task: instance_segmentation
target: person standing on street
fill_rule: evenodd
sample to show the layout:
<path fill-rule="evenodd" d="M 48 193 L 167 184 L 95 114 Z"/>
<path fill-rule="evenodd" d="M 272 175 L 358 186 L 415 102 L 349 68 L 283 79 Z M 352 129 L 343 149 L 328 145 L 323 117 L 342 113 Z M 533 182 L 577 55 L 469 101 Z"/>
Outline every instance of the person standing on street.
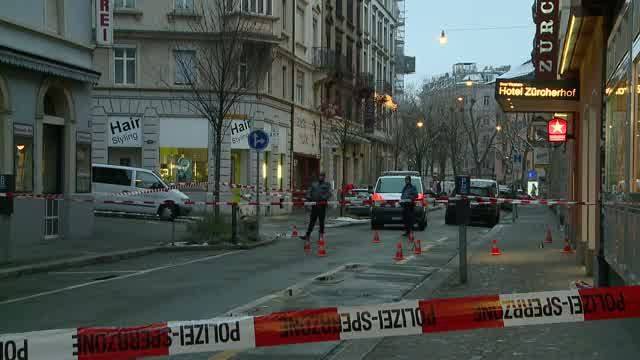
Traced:
<path fill-rule="evenodd" d="M 405 180 L 405 185 L 402 190 L 400 202 L 403 210 L 402 212 L 403 220 L 405 228 L 405 232 L 404 236 L 408 236 L 412 230 L 415 222 L 415 202 L 418 196 L 417 188 L 411 183 L 411 177 L 406 175 Z"/>
<path fill-rule="evenodd" d="M 326 202 L 329 201 L 332 195 L 331 186 L 328 182 L 325 181 L 325 172 L 320 172 L 317 182 L 313 182 L 311 186 L 308 190 L 305 197 L 306 201 L 317 202 L 324 202 L 322 203 L 313 205 L 311 212 L 309 225 L 306 234 L 300 237 L 303 240 L 309 240 L 316 222 L 319 218 L 320 234 L 324 234 L 324 230 L 326 211 L 327 206 Z"/>

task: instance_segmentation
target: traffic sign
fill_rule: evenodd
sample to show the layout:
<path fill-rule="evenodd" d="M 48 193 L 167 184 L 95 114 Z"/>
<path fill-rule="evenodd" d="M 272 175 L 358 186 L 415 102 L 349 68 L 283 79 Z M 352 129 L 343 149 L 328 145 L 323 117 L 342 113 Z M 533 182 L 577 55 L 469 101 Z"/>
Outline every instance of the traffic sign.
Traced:
<path fill-rule="evenodd" d="M 529 180 L 533 180 L 537 178 L 538 176 L 537 171 L 534 169 L 528 171 L 528 178 Z"/>
<path fill-rule="evenodd" d="M 265 131 L 258 129 L 259 130 L 254 130 L 249 133 L 248 139 L 249 147 L 255 150 L 259 151 L 263 151 L 268 147 L 269 143 L 269 135 Z"/>

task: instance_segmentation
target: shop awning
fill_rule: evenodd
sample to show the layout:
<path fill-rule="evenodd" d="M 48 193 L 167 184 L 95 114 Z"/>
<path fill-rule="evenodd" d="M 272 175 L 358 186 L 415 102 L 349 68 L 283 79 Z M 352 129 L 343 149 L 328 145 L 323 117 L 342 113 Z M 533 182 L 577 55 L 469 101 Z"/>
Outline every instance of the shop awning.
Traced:
<path fill-rule="evenodd" d="M 578 110 L 579 98 L 579 85 L 577 80 L 554 80 L 544 81 L 535 79 L 533 63 L 529 61 L 513 69 L 497 78 L 496 83 L 495 97 L 504 112 L 574 112 Z"/>
<path fill-rule="evenodd" d="M 1 63 L 47 74 L 89 83 L 97 83 L 100 77 L 100 73 L 93 70 L 44 58 L 36 55 L 24 53 L 17 50 L 6 47 L 0 46 L 0 63 Z"/>

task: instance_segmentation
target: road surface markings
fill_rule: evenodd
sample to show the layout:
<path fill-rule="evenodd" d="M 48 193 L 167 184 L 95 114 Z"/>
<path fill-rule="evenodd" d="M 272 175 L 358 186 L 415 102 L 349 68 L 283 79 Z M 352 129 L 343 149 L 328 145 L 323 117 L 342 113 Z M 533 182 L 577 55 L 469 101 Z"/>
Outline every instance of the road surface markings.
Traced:
<path fill-rule="evenodd" d="M 404 264 L 411 260 L 415 258 L 415 257 L 416 256 L 412 255 L 410 256 L 409 256 L 402 260 L 398 261 L 396 261 L 396 264 Z"/>
<path fill-rule="evenodd" d="M 444 237 L 437 240 L 435 240 L 435 242 L 440 243 L 444 242 L 444 241 L 448 240 L 448 237 Z"/>
<path fill-rule="evenodd" d="M 134 273 L 142 271 L 143 270 L 107 270 L 103 271 L 70 271 L 52 272 L 48 272 L 48 274 L 53 275 L 83 275 L 104 274 L 114 274 L 123 273 L 125 274 Z"/>
<path fill-rule="evenodd" d="M 236 355 L 240 353 L 240 351 L 230 350 L 229 351 L 225 351 L 214 355 L 209 358 L 209 360 L 228 360 L 232 359 Z"/>
<path fill-rule="evenodd" d="M 197 259 L 175 264 L 161 266 L 140 271 L 120 276 L 102 280 L 98 280 L 74 285 L 26 296 L 0 302 L 0 305 L 5 305 L 51 295 L 99 284 L 140 276 L 159 271 L 207 261 L 218 258 L 243 252 L 245 250 L 238 250 Z"/>

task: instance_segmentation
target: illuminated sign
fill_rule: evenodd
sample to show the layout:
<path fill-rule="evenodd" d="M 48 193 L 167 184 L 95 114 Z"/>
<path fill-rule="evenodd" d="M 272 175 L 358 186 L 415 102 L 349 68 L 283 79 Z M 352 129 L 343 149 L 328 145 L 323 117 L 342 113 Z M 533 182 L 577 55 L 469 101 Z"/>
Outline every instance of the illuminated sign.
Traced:
<path fill-rule="evenodd" d="M 567 121 L 559 117 L 555 117 L 550 120 L 547 125 L 548 139 L 549 142 L 566 142 L 567 136 Z"/>
<path fill-rule="evenodd" d="M 96 44 L 103 46 L 110 46 L 113 42 L 113 0 L 96 0 Z"/>
<path fill-rule="evenodd" d="M 562 100 L 579 100 L 579 88 L 576 82 L 559 80 L 549 81 L 523 81 L 499 80 L 496 84 L 496 96 L 500 98 L 524 98 L 539 99 Z"/>
<path fill-rule="evenodd" d="M 560 25 L 558 20 L 560 11 L 559 0 L 535 0 L 535 6 L 534 21 L 536 25 L 536 33 L 534 42 L 533 63 L 535 66 L 536 79 L 543 80 L 551 80 L 556 79 L 558 60 L 558 34 Z"/>

